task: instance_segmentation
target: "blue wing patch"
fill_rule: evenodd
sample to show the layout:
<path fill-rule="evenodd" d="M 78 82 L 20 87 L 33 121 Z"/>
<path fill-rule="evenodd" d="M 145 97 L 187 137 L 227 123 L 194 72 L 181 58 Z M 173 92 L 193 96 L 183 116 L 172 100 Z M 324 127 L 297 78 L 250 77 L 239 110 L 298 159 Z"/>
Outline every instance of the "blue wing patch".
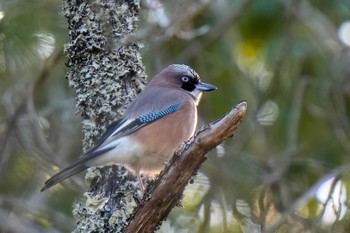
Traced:
<path fill-rule="evenodd" d="M 152 122 L 179 109 L 181 104 L 177 103 L 171 105 L 165 109 L 161 110 L 157 112 L 153 112 L 147 113 L 129 122 L 126 119 L 120 122 L 119 125 L 115 131 L 112 135 L 113 136 L 123 136 L 128 135 L 143 127 Z"/>
<path fill-rule="evenodd" d="M 181 104 L 172 104 L 167 108 L 163 110 L 156 112 L 151 112 L 143 115 L 138 118 L 138 120 L 142 123 L 148 123 L 153 121 L 164 116 L 173 112 L 179 109 L 180 105 Z"/>

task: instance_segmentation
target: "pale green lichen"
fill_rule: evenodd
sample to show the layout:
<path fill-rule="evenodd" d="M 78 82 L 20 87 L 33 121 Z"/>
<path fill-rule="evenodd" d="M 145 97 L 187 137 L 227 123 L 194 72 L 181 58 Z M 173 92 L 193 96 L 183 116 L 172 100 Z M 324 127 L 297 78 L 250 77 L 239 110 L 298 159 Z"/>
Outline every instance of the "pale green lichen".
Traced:
<path fill-rule="evenodd" d="M 101 195 L 96 195 L 92 193 L 87 192 L 83 194 L 87 199 L 85 204 L 88 208 L 93 209 L 93 208 L 97 210 L 100 209 L 107 203 L 108 199 L 108 198 Z"/>
<path fill-rule="evenodd" d="M 93 189 L 85 193 L 87 199 L 85 205 L 79 203 L 74 206 L 73 214 L 77 223 L 77 227 L 74 232 L 121 232 L 123 228 L 127 225 L 128 218 L 138 204 L 135 200 L 135 184 L 137 188 L 136 178 L 130 174 L 130 172 L 121 166 L 111 166 L 101 169 L 100 175 L 97 180 L 93 178 L 93 182 L 95 182 L 102 186 L 108 187 L 105 189 L 95 189 L 96 185 L 92 185 Z M 114 178 L 108 184 L 106 181 L 110 175 Z M 110 194 L 106 198 L 105 191 Z M 115 185 L 117 188 L 110 188 Z M 89 173 L 94 174 L 94 170 Z"/>

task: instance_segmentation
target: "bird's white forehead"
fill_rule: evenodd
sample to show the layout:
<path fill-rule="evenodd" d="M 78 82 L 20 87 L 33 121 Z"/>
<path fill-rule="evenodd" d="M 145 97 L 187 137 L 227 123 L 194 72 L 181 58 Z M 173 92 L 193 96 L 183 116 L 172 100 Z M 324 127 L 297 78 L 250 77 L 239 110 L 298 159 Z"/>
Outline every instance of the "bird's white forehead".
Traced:
<path fill-rule="evenodd" d="M 184 64 L 175 64 L 170 66 L 176 70 L 176 71 L 180 71 L 182 73 L 187 74 L 196 78 L 199 80 L 200 78 L 200 76 L 190 67 Z"/>

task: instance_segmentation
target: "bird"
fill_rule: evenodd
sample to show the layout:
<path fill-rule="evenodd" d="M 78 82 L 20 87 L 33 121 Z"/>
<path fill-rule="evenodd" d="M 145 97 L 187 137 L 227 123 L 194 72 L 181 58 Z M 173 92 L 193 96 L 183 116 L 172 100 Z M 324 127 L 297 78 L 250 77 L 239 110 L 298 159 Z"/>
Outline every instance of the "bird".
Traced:
<path fill-rule="evenodd" d="M 90 167 L 110 165 L 111 164 L 121 164 L 134 171 L 138 179 L 140 190 L 144 189 L 140 173 L 151 175 L 158 173 L 163 168 L 167 161 L 171 158 L 182 142 L 186 141 L 192 137 L 195 131 L 197 124 L 197 108 L 203 92 L 215 90 L 217 87 L 208 83 L 202 82 L 199 75 L 189 66 L 181 64 L 173 64 L 168 66 L 153 78 L 140 94 L 130 103 L 122 117 L 109 125 L 95 145 L 84 154 L 75 162 L 60 171 L 47 180 L 41 192 L 46 190 L 77 173 L 85 170 Z"/>

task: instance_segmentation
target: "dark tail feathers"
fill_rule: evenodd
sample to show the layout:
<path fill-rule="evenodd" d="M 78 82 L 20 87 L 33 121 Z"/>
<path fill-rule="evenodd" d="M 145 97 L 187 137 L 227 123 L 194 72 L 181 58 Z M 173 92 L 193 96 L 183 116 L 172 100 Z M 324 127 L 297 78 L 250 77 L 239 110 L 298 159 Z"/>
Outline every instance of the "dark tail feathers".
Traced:
<path fill-rule="evenodd" d="M 80 172 L 88 168 L 88 167 L 83 164 L 82 161 L 77 161 L 77 162 L 65 168 L 56 174 L 46 181 L 44 186 L 41 190 L 41 192 L 42 192 L 50 188 L 60 182 L 70 177 L 75 174 Z"/>

